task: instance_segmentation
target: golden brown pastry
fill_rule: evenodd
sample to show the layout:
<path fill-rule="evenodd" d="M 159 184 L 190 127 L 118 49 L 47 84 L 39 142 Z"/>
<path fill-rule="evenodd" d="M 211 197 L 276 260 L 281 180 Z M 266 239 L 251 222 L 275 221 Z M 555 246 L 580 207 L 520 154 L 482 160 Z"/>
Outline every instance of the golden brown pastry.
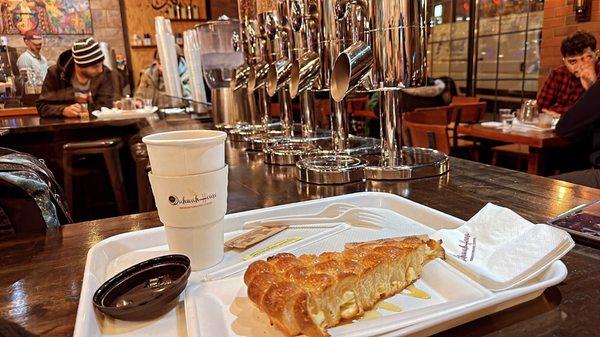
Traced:
<path fill-rule="evenodd" d="M 388 239 L 356 244 L 347 244 L 344 252 L 326 252 L 319 255 L 302 255 L 297 257 L 289 253 L 281 253 L 264 260 L 256 261 L 249 266 L 244 276 L 244 281 L 248 288 L 248 297 L 264 312 L 269 316 L 271 322 L 292 336 L 303 333 L 310 337 L 317 336 L 329 336 L 325 328 L 336 326 L 341 320 L 356 317 L 371 309 L 380 299 L 389 297 L 401 291 L 420 277 L 423 267 L 427 262 L 436 258 L 446 258 L 440 241 L 431 240 L 426 236 L 407 237 Z"/>

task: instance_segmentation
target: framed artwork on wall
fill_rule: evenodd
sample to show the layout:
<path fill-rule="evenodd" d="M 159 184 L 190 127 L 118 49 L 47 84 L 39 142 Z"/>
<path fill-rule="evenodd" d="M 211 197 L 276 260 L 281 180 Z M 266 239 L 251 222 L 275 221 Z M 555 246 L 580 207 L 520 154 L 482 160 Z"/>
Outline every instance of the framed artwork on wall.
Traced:
<path fill-rule="evenodd" d="M 1 17 L 0 24 L 0 34 L 20 34 L 33 29 L 41 33 L 48 35 L 93 34 L 92 21 L 89 0 L 0 0 Z"/>

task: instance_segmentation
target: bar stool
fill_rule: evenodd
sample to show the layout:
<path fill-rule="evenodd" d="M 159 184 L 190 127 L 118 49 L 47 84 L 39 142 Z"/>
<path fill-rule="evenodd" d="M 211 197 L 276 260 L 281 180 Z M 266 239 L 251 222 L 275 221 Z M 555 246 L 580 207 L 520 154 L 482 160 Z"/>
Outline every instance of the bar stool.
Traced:
<path fill-rule="evenodd" d="M 79 156 L 88 155 L 102 155 L 106 166 L 113 193 L 119 214 L 129 214 L 129 209 L 127 199 L 119 154 L 119 150 L 123 145 L 121 138 L 111 138 L 93 141 L 71 142 L 63 145 L 64 187 L 67 201 L 73 209 L 73 177 L 75 170 L 73 166 L 74 159 Z"/>
<path fill-rule="evenodd" d="M 144 143 L 136 143 L 130 146 L 130 151 L 135 163 L 138 206 L 139 212 L 146 212 L 154 210 L 154 202 L 148 177 L 148 172 L 151 170 L 146 147 Z"/>

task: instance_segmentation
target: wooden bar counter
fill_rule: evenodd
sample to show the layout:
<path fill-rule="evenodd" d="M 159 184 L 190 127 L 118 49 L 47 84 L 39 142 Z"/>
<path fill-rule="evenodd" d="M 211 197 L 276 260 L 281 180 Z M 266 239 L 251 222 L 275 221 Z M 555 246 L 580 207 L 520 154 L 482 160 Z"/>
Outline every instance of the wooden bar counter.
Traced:
<path fill-rule="evenodd" d="M 451 159 L 451 172 L 444 176 L 404 182 L 359 183 L 340 186 L 320 186 L 304 184 L 295 180 L 293 167 L 264 166 L 261 154 L 242 151 L 229 143 L 227 150 L 227 161 L 230 166 L 228 212 L 235 212 L 361 191 L 381 191 L 399 195 L 463 219 L 468 219 L 489 201 L 508 207 L 534 222 L 543 222 L 575 206 L 600 198 L 600 191 L 593 189 L 459 159 Z M 87 251 L 97 242 L 117 234 L 160 226 L 156 212 L 121 217 L 67 225 L 58 230 L 49 230 L 46 234 L 4 238 L 0 243 L 0 306 L 1 317 L 0 330 L 11 336 L 70 336 L 73 331 Z M 441 333 L 442 336 L 590 336 L 598 334 L 596 318 L 600 307 L 600 250 L 579 244 L 563 259 L 569 271 L 567 279 L 562 283 L 545 291 L 543 296 L 526 303 Z"/>

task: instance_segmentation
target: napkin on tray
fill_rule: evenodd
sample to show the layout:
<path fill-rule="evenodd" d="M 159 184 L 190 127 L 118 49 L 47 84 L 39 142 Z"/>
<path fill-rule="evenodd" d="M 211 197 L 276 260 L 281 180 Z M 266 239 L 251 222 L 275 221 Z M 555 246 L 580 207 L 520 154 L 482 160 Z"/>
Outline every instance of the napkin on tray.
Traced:
<path fill-rule="evenodd" d="M 511 210 L 489 203 L 462 226 L 456 229 L 441 229 L 431 236 L 443 240 L 443 245 L 450 262 L 456 267 L 487 288 L 496 291 L 508 289 L 523 283 L 539 274 L 569 251 L 575 245 L 568 232 L 543 224 L 534 224 L 526 220 Z"/>

